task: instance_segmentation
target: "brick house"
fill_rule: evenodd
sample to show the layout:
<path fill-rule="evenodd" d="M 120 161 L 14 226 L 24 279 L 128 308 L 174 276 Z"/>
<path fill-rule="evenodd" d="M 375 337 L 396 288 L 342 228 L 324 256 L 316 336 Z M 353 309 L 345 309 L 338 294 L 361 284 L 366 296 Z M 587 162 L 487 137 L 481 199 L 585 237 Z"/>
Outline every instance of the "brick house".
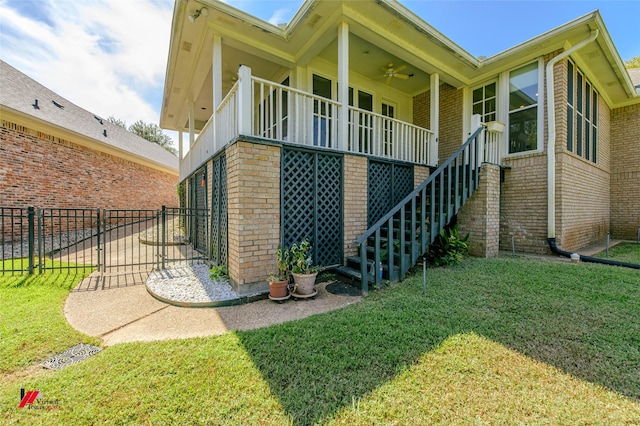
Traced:
<path fill-rule="evenodd" d="M 275 268 L 275 247 L 308 238 L 313 242 L 315 262 L 326 266 L 347 267 L 363 281 L 378 281 L 377 264 L 388 278 L 401 278 L 443 226 L 456 217 L 461 227 L 470 232 L 474 253 L 489 257 L 514 243 L 517 251 L 548 253 L 548 237 L 565 250 L 575 250 L 610 234 L 617 238 L 634 238 L 640 222 L 640 98 L 617 53 L 599 12 L 593 12 L 486 59 L 472 56 L 396 1 L 307 0 L 288 24 L 275 26 L 215 0 L 176 0 L 160 126 L 186 133 L 186 141 L 180 140 L 180 180 L 187 183 L 189 205 L 210 209 L 208 220 L 197 227 L 213 261 L 229 266 L 231 280 L 240 294 L 266 288 L 265 276 Z"/>
<path fill-rule="evenodd" d="M 163 148 L 79 107 L 43 86 L 3 61 L 0 61 L 0 187 L 0 206 L 13 207 L 94 208 L 129 209 L 157 209 L 164 205 L 176 206 L 178 202 L 176 187 L 178 180 L 178 159 Z"/>

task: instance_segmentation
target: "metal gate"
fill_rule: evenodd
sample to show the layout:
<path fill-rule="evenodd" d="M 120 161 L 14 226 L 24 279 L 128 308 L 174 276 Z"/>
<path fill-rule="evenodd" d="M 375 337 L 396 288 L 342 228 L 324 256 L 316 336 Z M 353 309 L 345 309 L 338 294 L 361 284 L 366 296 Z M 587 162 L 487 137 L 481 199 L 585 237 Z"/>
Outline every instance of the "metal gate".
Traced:
<path fill-rule="evenodd" d="M 32 273 L 36 271 L 57 270 L 70 272 L 82 269 L 99 271 L 105 273 L 143 271 L 165 268 L 169 263 L 198 261 L 204 259 L 204 255 L 192 248 L 187 225 L 199 217 L 206 216 L 208 212 L 189 209 L 164 207 L 160 210 L 140 210 L 23 208 L 0 207 L 0 273 Z"/>
<path fill-rule="evenodd" d="M 368 227 L 372 226 L 381 218 L 403 199 L 412 192 L 414 185 L 414 173 L 413 166 L 370 160 L 368 164 Z"/>
<path fill-rule="evenodd" d="M 283 245 L 287 245 L 307 239 L 312 245 L 314 264 L 329 266 L 342 265 L 343 255 L 343 156 L 336 154 L 321 153 L 312 151 L 284 148 L 282 152 L 281 171 L 281 224 Z"/>

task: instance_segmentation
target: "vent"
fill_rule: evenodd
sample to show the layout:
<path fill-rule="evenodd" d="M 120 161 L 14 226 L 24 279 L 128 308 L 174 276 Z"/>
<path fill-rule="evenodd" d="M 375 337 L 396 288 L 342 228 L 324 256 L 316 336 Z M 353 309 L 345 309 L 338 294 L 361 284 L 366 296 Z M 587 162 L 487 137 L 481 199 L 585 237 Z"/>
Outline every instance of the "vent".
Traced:
<path fill-rule="evenodd" d="M 52 100 L 52 103 L 57 107 L 61 109 L 64 109 L 64 106 L 54 100 Z"/>
<path fill-rule="evenodd" d="M 104 124 L 103 121 L 103 119 L 95 115 L 94 114 L 94 118 L 102 125 Z"/>
<path fill-rule="evenodd" d="M 181 48 L 181 49 L 185 51 L 190 52 L 192 47 L 192 43 L 184 41 L 183 42 Z"/>
<path fill-rule="evenodd" d="M 103 131 L 103 136 L 106 137 L 107 137 L 107 131 L 105 128 Z"/>
<path fill-rule="evenodd" d="M 40 109 L 38 103 L 38 99 L 35 99 L 34 104 L 31 105 L 35 108 L 33 109 Z"/>
<path fill-rule="evenodd" d="M 309 17 L 308 25 L 312 27 L 314 26 L 321 20 L 322 16 L 316 13 L 310 19 Z"/>

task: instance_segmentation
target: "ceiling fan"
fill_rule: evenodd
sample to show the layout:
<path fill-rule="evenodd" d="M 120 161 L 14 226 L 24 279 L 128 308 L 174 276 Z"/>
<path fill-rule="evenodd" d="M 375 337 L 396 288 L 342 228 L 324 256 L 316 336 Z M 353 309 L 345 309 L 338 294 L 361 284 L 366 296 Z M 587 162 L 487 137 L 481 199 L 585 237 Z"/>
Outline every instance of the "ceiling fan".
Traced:
<path fill-rule="evenodd" d="M 394 69 L 394 63 L 388 63 L 386 67 L 382 67 L 381 70 L 385 73 L 379 76 L 374 79 L 386 78 L 386 85 L 390 85 L 392 78 L 398 78 L 406 80 L 412 75 L 402 74 L 400 72 L 407 68 L 407 65 L 402 65 Z"/>

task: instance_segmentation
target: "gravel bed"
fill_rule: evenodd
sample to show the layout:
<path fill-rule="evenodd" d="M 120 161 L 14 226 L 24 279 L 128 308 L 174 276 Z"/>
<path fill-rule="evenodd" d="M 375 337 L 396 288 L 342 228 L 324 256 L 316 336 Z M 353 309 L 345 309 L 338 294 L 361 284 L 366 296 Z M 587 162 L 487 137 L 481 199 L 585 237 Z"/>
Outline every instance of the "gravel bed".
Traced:
<path fill-rule="evenodd" d="M 88 238 L 95 236 L 98 230 L 91 228 L 86 229 L 67 233 L 57 234 L 53 236 L 47 235 L 43 240 L 43 249 L 44 253 L 48 253 L 69 247 Z M 21 241 L 11 242 L 0 244 L 0 251 L 2 254 L 2 259 L 8 259 L 24 257 L 28 257 L 28 241 L 25 239 Z M 38 238 L 34 238 L 34 253 L 38 254 Z"/>
<path fill-rule="evenodd" d="M 193 265 L 172 267 L 158 271 L 153 271 L 148 278 L 146 284 L 151 291 L 161 297 L 178 302 L 197 303 L 202 303 L 222 301 L 237 299 L 240 298 L 233 289 L 226 278 L 213 280 L 211 279 L 208 265 L 204 264 L 197 264 Z"/>

